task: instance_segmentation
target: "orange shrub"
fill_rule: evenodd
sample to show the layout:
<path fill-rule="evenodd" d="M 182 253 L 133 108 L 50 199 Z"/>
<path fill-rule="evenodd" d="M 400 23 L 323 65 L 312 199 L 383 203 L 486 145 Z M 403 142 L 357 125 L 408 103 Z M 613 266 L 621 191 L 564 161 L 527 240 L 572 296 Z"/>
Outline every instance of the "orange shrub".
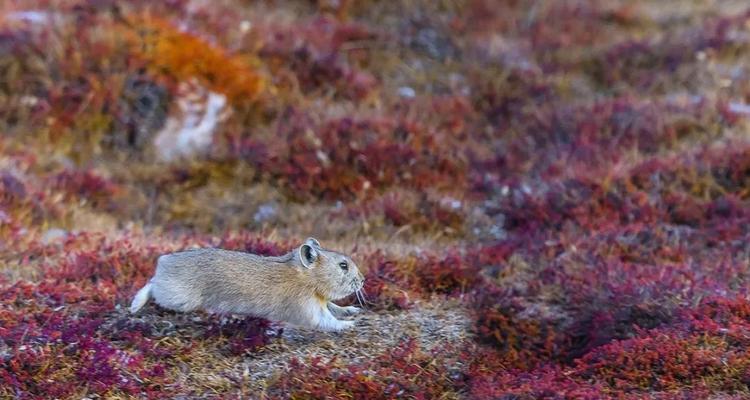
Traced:
<path fill-rule="evenodd" d="M 257 99 L 266 86 L 266 81 L 253 61 L 245 57 L 230 54 L 227 50 L 191 32 L 180 30 L 167 20 L 151 17 L 139 17 L 135 24 L 139 27 L 137 35 L 132 35 L 131 42 L 137 56 L 147 62 L 149 69 L 158 74 L 163 74 L 180 81 L 197 79 L 214 91 L 225 94 L 233 103 Z"/>

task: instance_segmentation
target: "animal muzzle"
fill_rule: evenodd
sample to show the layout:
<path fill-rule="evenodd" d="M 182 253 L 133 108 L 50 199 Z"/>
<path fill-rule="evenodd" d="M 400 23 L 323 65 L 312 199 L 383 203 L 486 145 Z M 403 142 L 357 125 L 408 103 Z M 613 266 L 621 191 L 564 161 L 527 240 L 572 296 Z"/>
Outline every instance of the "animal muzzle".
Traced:
<path fill-rule="evenodd" d="M 352 283 L 353 291 L 357 291 L 363 288 L 364 286 L 365 279 L 363 275 L 359 274 L 357 277 L 352 280 Z"/>

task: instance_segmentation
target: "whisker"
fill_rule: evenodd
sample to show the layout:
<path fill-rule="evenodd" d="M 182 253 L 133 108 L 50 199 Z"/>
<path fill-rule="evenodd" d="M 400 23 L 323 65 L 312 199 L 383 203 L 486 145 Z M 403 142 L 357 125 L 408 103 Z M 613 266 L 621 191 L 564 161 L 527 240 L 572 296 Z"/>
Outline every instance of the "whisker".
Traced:
<path fill-rule="evenodd" d="M 362 301 L 360 297 L 359 290 L 357 290 L 356 292 L 355 290 L 355 295 L 360 306 L 363 307 L 364 307 Z"/>
<path fill-rule="evenodd" d="M 357 293 L 357 297 L 360 305 L 361 307 L 366 309 L 367 307 L 366 301 L 363 301 L 361 290 L 359 290 L 355 293 Z"/>
<path fill-rule="evenodd" d="M 361 292 L 360 294 L 365 302 L 366 303 L 373 304 L 375 303 L 370 302 L 367 298 L 365 294 L 365 292 L 364 287 L 359 291 Z"/>
<path fill-rule="evenodd" d="M 365 295 L 364 290 L 361 290 L 359 295 L 364 303 L 364 304 L 369 305 L 374 305 L 376 304 L 372 302 L 367 299 Z"/>

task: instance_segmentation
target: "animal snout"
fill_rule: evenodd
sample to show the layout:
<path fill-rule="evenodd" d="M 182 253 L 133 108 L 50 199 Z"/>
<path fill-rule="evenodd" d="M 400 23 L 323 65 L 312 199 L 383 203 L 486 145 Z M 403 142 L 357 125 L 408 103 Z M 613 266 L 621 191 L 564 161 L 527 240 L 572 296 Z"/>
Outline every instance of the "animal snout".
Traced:
<path fill-rule="evenodd" d="M 354 290 L 358 290 L 362 288 L 363 288 L 365 279 L 363 275 L 362 274 L 358 274 L 358 276 L 354 277 L 351 281 L 352 287 L 353 285 Z"/>

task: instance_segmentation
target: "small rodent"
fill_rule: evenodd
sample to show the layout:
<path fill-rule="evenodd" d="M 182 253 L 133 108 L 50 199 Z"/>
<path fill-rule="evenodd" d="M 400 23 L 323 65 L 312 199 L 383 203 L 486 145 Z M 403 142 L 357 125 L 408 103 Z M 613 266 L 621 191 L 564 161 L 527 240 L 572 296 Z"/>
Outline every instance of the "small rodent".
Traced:
<path fill-rule="evenodd" d="M 205 248 L 182 251 L 163 255 L 158 258 L 155 274 L 146 285 L 137 292 L 130 307 L 131 313 L 136 313 L 153 297 L 158 305 L 168 309 L 185 312 L 202 309 L 208 312 L 249 315 L 327 331 L 339 331 L 353 326 L 355 322 L 340 320 L 334 316 L 346 316 L 358 313 L 361 309 L 353 306 L 341 307 L 331 302 L 346 297 L 362 289 L 365 279 L 349 256 L 322 248 L 316 239 L 308 238 L 306 242 L 283 256 L 265 257 L 249 253 L 212 248 Z"/>

